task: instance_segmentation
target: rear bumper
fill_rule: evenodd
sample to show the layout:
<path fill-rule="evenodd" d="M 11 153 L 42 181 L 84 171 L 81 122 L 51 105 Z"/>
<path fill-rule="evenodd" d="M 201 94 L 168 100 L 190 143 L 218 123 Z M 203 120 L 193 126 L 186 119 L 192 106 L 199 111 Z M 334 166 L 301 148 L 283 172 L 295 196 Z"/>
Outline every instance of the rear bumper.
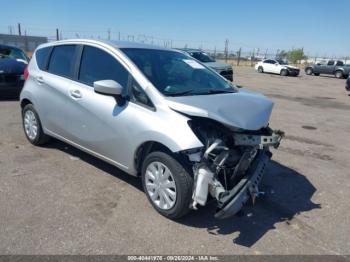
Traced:
<path fill-rule="evenodd" d="M 19 94 L 21 91 L 23 87 L 24 83 L 23 76 L 21 78 L 21 75 L 9 74 L 1 74 L 0 77 L 0 94 L 8 93 L 15 94 Z"/>
<path fill-rule="evenodd" d="M 219 208 L 214 217 L 222 219 L 230 217 L 236 214 L 242 207 L 246 203 L 250 196 L 255 197 L 258 193 L 258 186 L 264 174 L 267 165 L 271 157 L 271 152 L 265 151 L 260 152 L 249 171 L 245 178 L 244 178 L 232 189 L 227 197 L 225 197 L 225 201 L 219 204 Z"/>
<path fill-rule="evenodd" d="M 19 94 L 21 91 L 23 87 L 24 83 L 24 81 L 15 84 L 7 84 L 1 83 L 0 86 L 0 95 L 3 94 Z"/>

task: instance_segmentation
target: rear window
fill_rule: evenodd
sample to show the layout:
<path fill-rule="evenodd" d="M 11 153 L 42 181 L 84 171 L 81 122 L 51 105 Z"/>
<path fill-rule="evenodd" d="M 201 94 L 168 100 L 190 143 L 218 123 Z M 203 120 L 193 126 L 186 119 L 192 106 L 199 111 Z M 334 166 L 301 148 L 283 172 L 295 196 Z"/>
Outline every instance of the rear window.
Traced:
<path fill-rule="evenodd" d="M 42 48 L 37 50 L 35 55 L 37 63 L 38 66 L 40 70 L 46 70 L 47 57 L 48 57 L 49 52 L 50 48 L 48 47 L 44 48 Z"/>
<path fill-rule="evenodd" d="M 73 75 L 74 57 L 76 45 L 62 45 L 62 46 L 58 46 L 54 47 L 54 48 L 51 55 L 49 64 L 48 69 L 49 72 L 55 74 L 62 76 L 68 77 L 72 77 Z"/>
<path fill-rule="evenodd" d="M 17 59 L 27 61 L 29 60 L 22 50 L 15 48 L 13 48 L 5 46 L 0 46 L 0 59 L 2 58 Z"/>

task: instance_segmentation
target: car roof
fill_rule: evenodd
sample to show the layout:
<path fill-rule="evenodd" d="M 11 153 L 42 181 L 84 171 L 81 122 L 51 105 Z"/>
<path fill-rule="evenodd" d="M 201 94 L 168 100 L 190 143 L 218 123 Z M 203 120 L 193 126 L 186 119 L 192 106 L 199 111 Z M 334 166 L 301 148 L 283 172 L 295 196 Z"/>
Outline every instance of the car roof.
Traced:
<path fill-rule="evenodd" d="M 102 40 L 90 39 L 66 39 L 68 40 L 63 40 L 47 43 L 40 45 L 40 47 L 55 46 L 55 45 L 68 44 L 89 44 L 87 43 L 96 44 L 102 44 L 111 46 L 117 49 L 127 48 L 150 49 L 159 50 L 163 50 L 174 51 L 174 49 L 167 48 L 154 45 L 139 43 L 135 42 L 123 41 Z"/>
<path fill-rule="evenodd" d="M 23 51 L 21 49 L 15 46 L 6 45 L 4 44 L 0 44 L 0 48 L 17 49 L 15 50 Z"/>

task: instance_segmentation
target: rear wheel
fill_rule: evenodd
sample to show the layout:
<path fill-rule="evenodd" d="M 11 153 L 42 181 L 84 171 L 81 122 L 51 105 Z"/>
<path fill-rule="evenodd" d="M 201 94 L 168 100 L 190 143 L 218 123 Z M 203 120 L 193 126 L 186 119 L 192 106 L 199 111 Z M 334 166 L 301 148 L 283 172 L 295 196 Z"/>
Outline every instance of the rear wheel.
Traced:
<path fill-rule="evenodd" d="M 143 187 L 148 199 L 156 210 L 162 215 L 172 219 L 180 218 L 188 213 L 192 197 L 193 184 L 193 180 L 189 173 L 185 169 L 174 157 L 167 153 L 163 152 L 151 152 L 145 159 L 142 166 L 142 179 Z"/>
<path fill-rule="evenodd" d="M 22 113 L 22 118 L 23 126 L 26 137 L 31 144 L 36 145 L 41 145 L 49 141 L 49 136 L 48 136 L 43 132 L 41 124 L 40 119 L 35 109 L 32 104 L 28 104 L 23 108 Z"/>
<path fill-rule="evenodd" d="M 259 66 L 258 68 L 258 72 L 261 73 L 265 72 L 264 71 L 262 66 Z"/>
<path fill-rule="evenodd" d="M 335 77 L 339 79 L 344 77 L 343 72 L 339 70 L 335 72 Z"/>
<path fill-rule="evenodd" d="M 288 75 L 288 71 L 286 69 L 282 69 L 280 72 L 280 75 L 283 76 L 287 76 Z"/>
<path fill-rule="evenodd" d="M 307 68 L 305 71 L 306 75 L 312 75 L 313 71 L 312 68 Z"/>

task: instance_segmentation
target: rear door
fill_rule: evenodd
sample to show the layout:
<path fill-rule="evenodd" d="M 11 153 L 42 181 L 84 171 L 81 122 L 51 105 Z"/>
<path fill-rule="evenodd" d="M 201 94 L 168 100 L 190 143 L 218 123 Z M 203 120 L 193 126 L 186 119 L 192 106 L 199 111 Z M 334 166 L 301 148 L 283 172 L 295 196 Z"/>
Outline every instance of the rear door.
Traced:
<path fill-rule="evenodd" d="M 335 65 L 335 61 L 331 60 L 329 60 L 326 65 L 320 67 L 320 73 L 327 74 L 333 74 L 334 69 Z"/>
<path fill-rule="evenodd" d="M 51 48 L 48 60 L 45 65 L 41 65 L 42 69 L 37 71 L 35 77 L 38 89 L 36 93 L 36 98 L 40 116 L 45 129 L 61 136 L 66 136 L 66 132 L 65 128 L 66 124 L 66 113 L 67 94 L 72 81 L 71 80 L 73 75 L 77 51 L 77 45 L 59 45 Z M 39 68 L 41 63 L 37 61 Z M 36 55 L 40 58 L 40 53 Z"/>

